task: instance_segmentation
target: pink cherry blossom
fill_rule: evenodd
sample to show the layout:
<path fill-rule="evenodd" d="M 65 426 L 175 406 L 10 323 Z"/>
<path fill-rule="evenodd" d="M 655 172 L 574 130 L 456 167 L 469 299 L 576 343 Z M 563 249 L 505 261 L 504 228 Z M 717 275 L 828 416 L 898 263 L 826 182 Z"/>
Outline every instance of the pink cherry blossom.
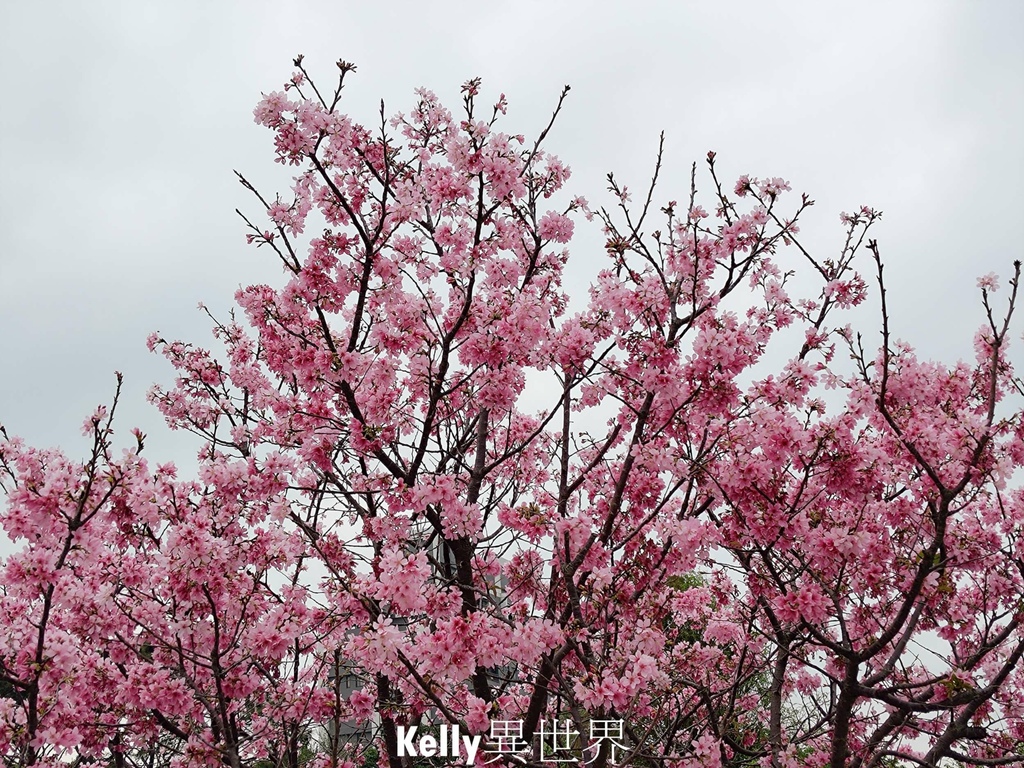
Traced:
<path fill-rule="evenodd" d="M 442 725 L 485 738 L 498 722 L 520 721 L 524 742 L 537 745 L 543 724 L 561 720 L 578 733 L 578 754 L 602 755 L 589 724 L 621 721 L 626 762 L 678 766 L 862 767 L 905 758 L 923 764 L 994 765 L 1024 750 L 1024 630 L 1021 626 L 1024 432 L 1012 343 L 1019 262 L 1000 315 L 989 300 L 997 278 L 980 278 L 985 321 L 975 335 L 973 361 L 927 362 L 897 338 L 887 307 L 877 329 L 850 311 L 884 288 L 880 245 L 868 236 L 881 214 L 865 205 L 841 216 L 847 246 L 821 258 L 797 238 L 812 201 L 778 177 L 721 180 L 710 152 L 706 175 L 668 196 L 652 186 L 638 200 L 692 200 L 684 217 L 671 202 L 637 210 L 628 189 L 609 176 L 610 205 L 594 208 L 569 189 L 570 170 L 540 142 L 502 131 L 507 99 L 486 100 L 482 81 L 467 81 L 458 113 L 421 88 L 410 110 L 362 125 L 344 113 L 343 86 L 355 65 L 339 60 L 336 88 L 317 88 L 298 57 L 285 89 L 262 97 L 253 118 L 273 134 L 274 160 L 297 168 L 289 190 L 265 196 L 240 175 L 262 220 L 246 218 L 247 240 L 285 268 L 278 282 L 239 289 L 237 317 L 213 318 L 213 347 L 150 336 L 146 346 L 166 359 L 176 378 L 149 394 L 170 427 L 195 434 L 199 461 L 194 479 L 149 458 L 147 436 L 114 423 L 119 394 L 83 422 L 91 448 L 80 462 L 0 433 L 1 525 L 14 547 L 0 563 L 0 754 L 12 766 L 126 761 L 183 766 L 405 766 L 399 732 Z M 588 293 L 570 297 L 566 272 L 575 229 L 594 219 L 605 248 L 582 266 L 593 268 Z"/>

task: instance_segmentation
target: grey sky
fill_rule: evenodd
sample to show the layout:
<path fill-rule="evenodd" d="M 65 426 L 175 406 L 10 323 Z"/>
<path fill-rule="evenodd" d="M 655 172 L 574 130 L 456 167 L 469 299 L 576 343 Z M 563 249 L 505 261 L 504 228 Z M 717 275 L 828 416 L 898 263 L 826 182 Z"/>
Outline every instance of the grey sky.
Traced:
<path fill-rule="evenodd" d="M 668 151 L 659 202 L 687 197 L 689 164 L 715 149 L 725 175 L 780 175 L 818 201 L 804 225 L 806 240 L 824 257 L 840 243 L 839 212 L 867 203 L 886 212 L 877 235 L 888 265 L 896 331 L 930 356 L 950 360 L 967 355 L 980 316 L 975 278 L 992 270 L 1007 277 L 1013 258 L 1023 258 L 1024 2 L 700 3 L 547 2 L 515 3 L 276 3 L 4 2 L 0 7 L 0 67 L 8 91 L 0 116 L 0 421 L 34 444 L 61 444 L 77 455 L 85 448 L 78 426 L 97 403 L 110 401 L 116 368 L 126 375 L 120 435 L 136 424 L 152 435 L 149 454 L 160 461 L 192 454 L 192 438 L 169 436 L 143 395 L 154 381 L 170 381 L 170 368 L 143 346 L 149 331 L 207 344 L 209 322 L 194 308 L 200 300 L 223 316 L 238 285 L 280 279 L 280 270 L 265 252 L 247 248 L 234 207 L 257 211 L 231 174 L 238 167 L 267 193 L 284 188 L 289 174 L 272 162 L 271 134 L 251 121 L 260 91 L 280 90 L 297 52 L 325 83 L 333 78 L 338 57 L 359 64 L 345 98 L 351 115 L 370 123 L 383 96 L 389 113 L 410 108 L 417 85 L 432 88 L 454 107 L 461 81 L 480 75 L 489 96 L 505 91 L 511 103 L 504 130 L 534 134 L 544 125 L 563 83 L 573 89 L 548 146 L 574 169 L 569 191 L 607 205 L 604 176 L 610 170 L 636 190 L 649 178 L 659 131 L 666 130 Z M 581 276 L 600 258 L 600 237 L 594 228 L 575 240 L 573 256 Z"/>

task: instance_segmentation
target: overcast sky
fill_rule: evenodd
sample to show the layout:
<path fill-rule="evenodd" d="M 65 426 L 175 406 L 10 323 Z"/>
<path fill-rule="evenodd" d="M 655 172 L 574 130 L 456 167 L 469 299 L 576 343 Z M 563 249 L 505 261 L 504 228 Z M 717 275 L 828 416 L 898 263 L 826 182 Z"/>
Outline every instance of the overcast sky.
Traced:
<path fill-rule="evenodd" d="M 1012 259 L 1023 258 L 1024 2 L 1012 1 L 816 3 L 432 2 L 1 2 L 0 11 L 0 65 L 7 92 L 0 113 L 0 421 L 32 443 L 85 451 L 79 425 L 97 403 L 110 401 L 116 369 L 126 374 L 120 435 L 136 424 L 151 434 L 149 456 L 160 461 L 193 454 L 194 440 L 168 434 L 143 395 L 154 381 L 169 382 L 170 367 L 144 348 L 148 332 L 207 344 L 209 323 L 195 308 L 200 300 L 223 316 L 240 284 L 282 280 L 268 253 L 247 248 L 235 207 L 257 211 L 231 174 L 239 168 L 267 193 L 284 188 L 282 170 L 272 162 L 271 134 L 251 120 L 260 93 L 280 89 L 301 52 L 311 73 L 331 82 L 338 57 L 359 65 L 344 96 L 349 113 L 372 123 L 380 97 L 390 113 L 411 107 L 416 86 L 427 86 L 456 106 L 459 83 L 480 75 L 489 97 L 505 91 L 511 104 L 503 130 L 534 135 L 543 127 L 564 83 L 573 89 L 548 146 L 574 169 L 569 191 L 607 205 L 604 176 L 610 170 L 635 189 L 648 179 L 660 130 L 666 131 L 667 156 L 660 202 L 687 197 L 689 164 L 716 149 L 724 174 L 780 175 L 818 201 L 803 227 L 809 244 L 826 259 L 842 242 L 838 213 L 867 203 L 886 212 L 876 233 L 886 261 L 895 330 L 929 357 L 951 361 L 968 354 L 980 316 L 975 280 L 987 271 L 1008 275 Z M 579 275 L 600 258 L 600 235 L 584 230 L 572 248 Z"/>

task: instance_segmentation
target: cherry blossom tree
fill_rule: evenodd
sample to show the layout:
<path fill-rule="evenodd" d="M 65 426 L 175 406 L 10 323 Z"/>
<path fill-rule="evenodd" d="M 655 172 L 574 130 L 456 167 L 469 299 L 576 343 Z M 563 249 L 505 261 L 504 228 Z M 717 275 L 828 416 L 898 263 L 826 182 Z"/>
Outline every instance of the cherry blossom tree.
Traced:
<path fill-rule="evenodd" d="M 85 422 L 94 447 L 83 464 L 4 436 L 0 451 L 7 502 L 0 523 L 19 548 L 3 562 L 0 601 L 0 751 L 7 765 L 171 765 L 408 767 L 432 755 L 407 751 L 409 730 L 483 737 L 476 760 L 538 765 L 559 756 L 593 765 L 774 766 L 1010 765 L 1024 760 L 1024 495 L 1015 473 L 1024 461 L 1023 387 L 1008 357 L 1021 264 L 1016 263 L 1001 307 L 994 275 L 979 280 L 985 321 L 975 337 L 976 359 L 949 365 L 921 360 L 890 329 L 880 246 L 867 236 L 881 214 L 867 207 L 841 217 L 843 240 L 827 259 L 807 250 L 798 226 L 814 202 L 778 178 L 721 181 L 712 152 L 680 202 L 659 198 L 660 147 L 652 181 L 637 198 L 609 174 L 612 207 L 595 209 L 562 191 L 571 174 L 544 144 L 569 89 L 536 140 L 501 132 L 505 96 L 485 110 L 478 79 L 464 84 L 458 118 L 422 89 L 412 110 L 364 127 L 342 112 L 342 93 L 355 66 L 341 60 L 334 91 L 320 91 L 298 57 L 289 83 L 259 101 L 254 119 L 273 132 L 276 160 L 297 171 L 289 193 L 267 198 L 242 174 L 261 218 L 244 216 L 249 244 L 275 255 L 285 271 L 280 285 L 251 285 L 235 294 L 242 315 L 212 322 L 219 350 L 150 337 L 179 375 L 174 385 L 151 393 L 168 424 L 201 438 L 201 467 L 194 481 L 142 458 L 144 439 L 115 454 L 111 407 Z M 562 276 L 574 229 L 591 223 L 605 235 L 588 299 L 574 312 Z M 851 328 L 850 312 L 877 290 L 881 337 Z M 340 738 L 345 723 L 363 724 L 365 738 Z"/>

